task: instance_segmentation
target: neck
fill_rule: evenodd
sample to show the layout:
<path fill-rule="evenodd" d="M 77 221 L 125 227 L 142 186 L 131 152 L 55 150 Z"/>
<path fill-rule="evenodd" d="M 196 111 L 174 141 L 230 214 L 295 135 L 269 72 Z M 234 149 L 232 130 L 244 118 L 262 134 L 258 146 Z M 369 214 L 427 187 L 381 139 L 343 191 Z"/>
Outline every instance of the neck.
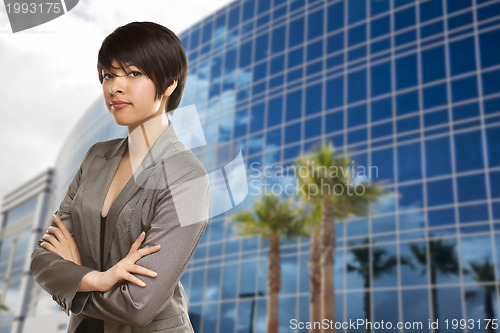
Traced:
<path fill-rule="evenodd" d="M 128 139 L 128 151 L 133 171 L 134 172 L 142 162 L 147 153 L 151 147 L 159 137 L 169 126 L 167 115 L 165 112 L 149 119 L 147 119 L 142 123 L 134 128 L 129 134 Z"/>

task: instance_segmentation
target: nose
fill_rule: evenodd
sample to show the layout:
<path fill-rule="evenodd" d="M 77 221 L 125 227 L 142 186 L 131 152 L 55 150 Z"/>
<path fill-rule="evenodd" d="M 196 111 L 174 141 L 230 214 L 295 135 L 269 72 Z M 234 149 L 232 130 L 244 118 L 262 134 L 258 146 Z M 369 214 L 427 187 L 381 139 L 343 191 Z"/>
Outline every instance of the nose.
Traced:
<path fill-rule="evenodd" d="M 109 92 L 113 95 L 117 94 L 118 93 L 123 93 L 124 89 L 124 81 L 122 77 L 120 76 L 115 76 L 112 80 L 111 84 L 109 86 Z"/>

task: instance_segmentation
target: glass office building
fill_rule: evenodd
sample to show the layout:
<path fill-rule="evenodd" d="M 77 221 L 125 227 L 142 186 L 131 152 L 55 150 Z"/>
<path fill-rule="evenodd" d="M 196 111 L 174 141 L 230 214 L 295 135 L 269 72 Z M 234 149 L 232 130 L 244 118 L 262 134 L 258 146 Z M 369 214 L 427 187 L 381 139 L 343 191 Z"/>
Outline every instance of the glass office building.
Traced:
<path fill-rule="evenodd" d="M 293 164 L 296 157 L 322 140 L 331 140 L 340 152 L 349 151 L 360 165 L 375 166 L 379 172 L 371 180 L 387 180 L 387 190 L 401 194 L 399 198 L 385 198 L 368 218 L 351 219 L 348 224 L 337 224 L 337 247 L 335 258 L 336 320 L 365 318 L 365 295 L 370 301 L 371 321 L 419 321 L 427 325 L 429 319 L 478 319 L 491 316 L 498 318 L 498 283 L 500 271 L 500 27 L 500 3 L 496 1 L 470 0 L 372 0 L 314 1 L 255 0 L 234 2 L 190 28 L 181 35 L 189 60 L 189 76 L 183 103 L 195 103 L 210 141 L 233 141 L 243 149 L 250 181 L 265 182 L 255 177 L 264 167 Z M 265 332 L 266 306 L 266 279 L 268 244 L 255 238 L 237 240 L 219 216 L 213 219 L 183 281 L 190 295 L 190 312 L 201 319 L 194 324 L 197 332 L 237 332 Z M 309 316 L 308 239 L 282 244 L 282 288 L 280 294 L 280 332 L 290 332 L 290 319 L 307 321 Z M 269 182 L 289 183 L 290 177 L 277 177 Z M 252 189 L 243 207 L 249 207 L 254 196 Z M 361 260 L 364 250 L 368 259 Z"/>
<path fill-rule="evenodd" d="M 252 0 L 233 2 L 179 35 L 188 56 L 189 72 L 181 108 L 195 103 L 208 141 L 238 145 L 242 149 L 248 172 L 249 196 L 238 208 L 249 208 L 263 186 L 293 184 L 293 177 L 265 177 L 261 172 L 265 167 L 293 165 L 296 158 L 320 141 L 331 141 L 339 152 L 349 152 L 360 165 L 377 167 L 372 180 L 385 180 L 387 189 L 401 196 L 386 198 L 374 207 L 370 216 L 336 224 L 337 244 L 335 255 L 335 307 L 338 322 L 365 318 L 364 308 L 369 308 L 371 321 L 407 322 L 418 321 L 426 327 L 429 319 L 479 319 L 499 316 L 500 226 L 500 2 L 480 0 L 363 0 L 319 1 Z M 189 297 L 189 313 L 196 333 L 265 332 L 267 297 L 267 260 L 269 244 L 256 237 L 236 238 L 232 226 L 223 222 L 234 211 L 212 218 L 187 270 L 181 280 Z M 98 100 L 81 121 L 66 143 L 57 162 L 56 185 L 50 207 L 57 208 L 88 147 L 94 142 L 128 135 L 113 123 L 102 100 Z M 282 283 L 279 314 L 280 332 L 291 332 L 290 320 L 309 321 L 309 287 L 308 274 L 309 240 L 302 238 L 281 244 Z"/>
<path fill-rule="evenodd" d="M 46 207 L 49 196 L 54 170 L 50 168 L 30 179 L 16 188 L 9 191 L 3 198 L 0 220 L 0 304 L 6 305 L 7 309 L 0 311 L 0 333 L 15 333 L 22 332 L 25 316 L 33 298 L 30 292 L 34 281 L 29 273 L 30 255 L 34 248 L 34 241 L 40 237 L 41 229 L 46 212 Z"/>

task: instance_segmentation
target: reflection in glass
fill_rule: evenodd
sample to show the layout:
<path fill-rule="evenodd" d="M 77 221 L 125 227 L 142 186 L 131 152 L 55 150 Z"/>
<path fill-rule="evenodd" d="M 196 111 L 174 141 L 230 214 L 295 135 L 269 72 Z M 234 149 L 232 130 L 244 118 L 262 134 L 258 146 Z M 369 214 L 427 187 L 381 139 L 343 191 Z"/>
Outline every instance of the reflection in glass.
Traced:
<path fill-rule="evenodd" d="M 422 323 L 422 329 L 406 329 L 403 331 L 410 333 L 419 333 L 426 330 L 425 329 L 430 317 L 429 304 L 429 298 L 427 289 L 411 289 L 407 290 L 402 290 L 403 316 L 403 321 L 408 322 L 418 322 Z M 416 308 L 419 311 L 415 311 Z"/>
<path fill-rule="evenodd" d="M 442 287 L 437 289 L 436 293 L 438 299 L 437 304 L 433 303 L 433 307 L 434 311 L 433 321 L 439 319 L 439 322 L 442 322 L 447 319 L 451 322 L 451 320 L 465 318 L 462 312 L 462 303 L 460 293 L 460 288 L 456 287 Z"/>
<path fill-rule="evenodd" d="M 422 241 L 418 242 L 404 243 L 400 244 L 400 255 L 408 259 L 412 263 L 409 265 L 405 265 L 401 266 L 401 282 L 403 286 L 418 285 L 424 285 L 428 284 L 427 264 L 428 260 L 428 253 L 425 242 Z"/>
<path fill-rule="evenodd" d="M 461 238 L 461 253 L 464 282 L 491 282 L 495 281 L 495 272 L 494 265 L 492 261 L 492 247 L 490 235 L 482 235 L 480 236 L 470 236 Z"/>
<path fill-rule="evenodd" d="M 394 323 L 398 322 L 399 314 L 398 308 L 393 305 L 398 304 L 398 292 L 395 290 L 391 290 L 385 291 L 378 291 L 374 292 L 374 321 L 381 322 L 381 321 Z M 374 331 L 380 333 L 387 332 L 388 330 L 379 329 Z"/>

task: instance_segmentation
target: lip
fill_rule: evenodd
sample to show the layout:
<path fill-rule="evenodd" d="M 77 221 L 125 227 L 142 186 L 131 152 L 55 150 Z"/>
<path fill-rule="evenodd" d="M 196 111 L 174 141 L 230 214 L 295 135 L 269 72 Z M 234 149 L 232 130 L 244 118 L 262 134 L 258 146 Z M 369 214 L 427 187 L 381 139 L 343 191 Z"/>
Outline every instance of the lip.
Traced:
<path fill-rule="evenodd" d="M 113 101 L 110 103 L 112 107 L 112 108 L 116 109 L 120 109 L 125 107 L 131 104 L 129 103 L 124 101 L 118 100 L 117 101 Z"/>

